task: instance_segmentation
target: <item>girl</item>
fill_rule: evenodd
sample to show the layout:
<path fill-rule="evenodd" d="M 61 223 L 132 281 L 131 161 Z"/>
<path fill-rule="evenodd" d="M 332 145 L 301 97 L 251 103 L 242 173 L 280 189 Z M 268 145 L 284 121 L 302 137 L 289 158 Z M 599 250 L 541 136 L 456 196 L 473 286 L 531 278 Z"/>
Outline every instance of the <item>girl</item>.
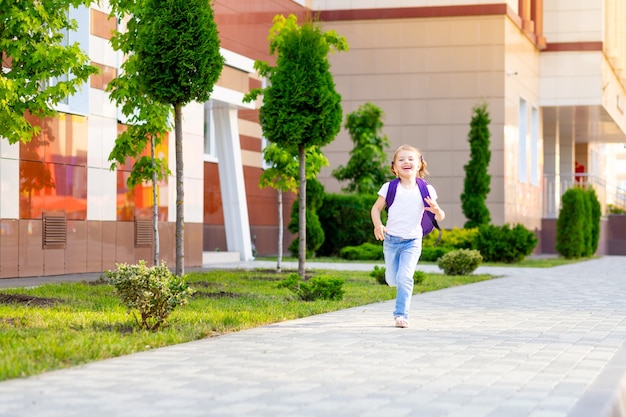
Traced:
<path fill-rule="evenodd" d="M 422 250 L 422 230 L 421 221 L 425 210 L 434 214 L 437 221 L 445 219 L 445 212 L 436 204 L 437 194 L 433 186 L 428 185 L 430 197 L 423 198 L 415 179 L 422 178 L 427 174 L 426 163 L 418 150 L 410 145 L 402 145 L 396 150 L 391 166 L 391 171 L 399 178 L 399 182 L 393 204 L 388 209 L 387 225 L 383 225 L 380 214 L 386 205 L 386 198 L 390 182 L 383 184 L 378 193 L 378 197 L 371 210 L 371 216 L 374 227 L 374 233 L 377 240 L 383 240 L 383 250 L 386 268 L 386 273 L 385 277 L 388 285 L 397 287 L 396 303 L 394 312 L 395 326 L 403 328 L 408 327 L 408 317 L 414 282 L 413 276 Z M 425 207 L 424 200 L 428 203 L 429 207 Z"/>

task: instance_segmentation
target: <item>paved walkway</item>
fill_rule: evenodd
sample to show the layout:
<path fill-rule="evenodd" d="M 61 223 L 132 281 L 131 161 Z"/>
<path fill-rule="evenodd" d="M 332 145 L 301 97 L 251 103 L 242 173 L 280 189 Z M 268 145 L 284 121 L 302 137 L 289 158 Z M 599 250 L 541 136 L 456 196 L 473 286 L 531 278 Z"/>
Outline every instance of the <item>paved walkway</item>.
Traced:
<path fill-rule="evenodd" d="M 368 417 L 372 416 L 461 417 L 624 417 L 626 362 L 626 257 L 604 257 L 597 260 L 549 269 L 481 268 L 479 272 L 503 273 L 503 278 L 414 296 L 410 329 L 393 328 L 391 301 L 271 325 L 246 331 L 117 358 L 19 380 L 0 382 L 0 417 L 41 416 L 86 417 L 141 416 Z"/>

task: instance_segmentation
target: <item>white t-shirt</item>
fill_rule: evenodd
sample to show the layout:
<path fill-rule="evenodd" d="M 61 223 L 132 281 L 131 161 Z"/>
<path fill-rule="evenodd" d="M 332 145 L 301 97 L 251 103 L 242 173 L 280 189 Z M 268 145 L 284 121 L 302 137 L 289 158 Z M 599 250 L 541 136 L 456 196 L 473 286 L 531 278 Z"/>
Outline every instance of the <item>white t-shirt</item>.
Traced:
<path fill-rule="evenodd" d="M 399 183 L 396 190 L 396 194 L 392 205 L 388 210 L 388 215 L 386 227 L 388 234 L 406 239 L 422 238 L 422 233 L 421 221 L 424 211 L 424 203 L 418 186 L 408 189 L 404 187 Z M 377 194 L 385 198 L 389 187 L 389 181 L 381 187 Z M 432 185 L 428 184 L 428 191 L 432 200 L 437 200 L 437 195 L 436 191 Z"/>

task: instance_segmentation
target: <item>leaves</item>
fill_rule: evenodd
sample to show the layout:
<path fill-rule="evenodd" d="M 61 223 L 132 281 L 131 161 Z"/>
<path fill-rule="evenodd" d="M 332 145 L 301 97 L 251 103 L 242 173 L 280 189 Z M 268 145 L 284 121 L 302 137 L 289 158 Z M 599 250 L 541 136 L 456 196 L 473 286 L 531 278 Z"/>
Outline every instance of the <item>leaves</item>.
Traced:
<path fill-rule="evenodd" d="M 89 57 L 80 48 L 79 43 L 64 44 L 67 32 L 77 27 L 77 22 L 69 18 L 70 7 L 89 6 L 93 0 L 42 0 L 37 2 L 17 1 L 0 1 L 0 53 L 2 53 L 2 66 L 10 69 L 0 72 L 0 132 L 12 143 L 29 141 L 38 132 L 38 128 L 25 121 L 24 114 L 28 112 L 39 117 L 51 116 L 55 114 L 54 106 L 75 93 L 88 80 L 90 75 L 98 72 L 97 68 L 90 65 Z"/>

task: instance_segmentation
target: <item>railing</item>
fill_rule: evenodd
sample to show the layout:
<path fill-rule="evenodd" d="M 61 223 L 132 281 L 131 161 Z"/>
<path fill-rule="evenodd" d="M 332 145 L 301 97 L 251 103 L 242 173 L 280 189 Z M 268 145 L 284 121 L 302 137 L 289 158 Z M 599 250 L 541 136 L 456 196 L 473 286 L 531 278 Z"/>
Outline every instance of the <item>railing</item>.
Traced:
<path fill-rule="evenodd" d="M 606 182 L 605 179 L 591 174 L 581 173 L 574 174 L 544 174 L 543 203 L 543 218 L 557 218 L 559 213 L 561 198 L 564 193 L 569 189 L 576 186 L 584 188 L 593 187 L 596 192 L 602 208 L 603 215 L 607 214 L 607 206 L 610 204 L 622 209 L 626 209 L 626 190 Z"/>

